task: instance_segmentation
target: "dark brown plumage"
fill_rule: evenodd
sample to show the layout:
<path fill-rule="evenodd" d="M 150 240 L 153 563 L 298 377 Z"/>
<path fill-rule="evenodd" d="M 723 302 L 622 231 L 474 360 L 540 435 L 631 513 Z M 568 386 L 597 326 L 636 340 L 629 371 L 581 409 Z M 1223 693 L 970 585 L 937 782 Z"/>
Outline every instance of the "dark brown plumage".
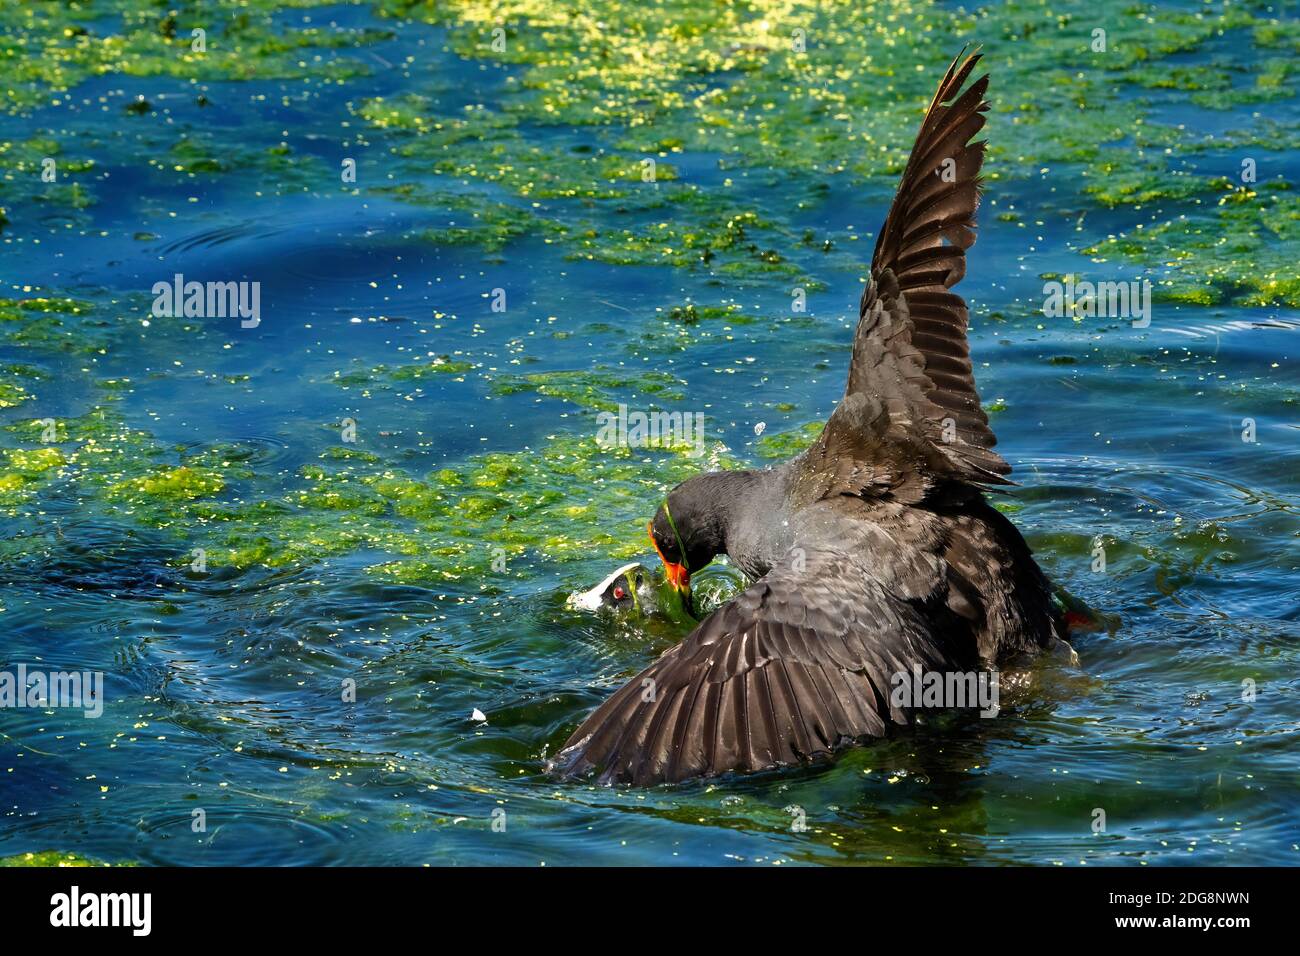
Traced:
<path fill-rule="evenodd" d="M 1037 651 L 1065 634 L 1045 579 L 1018 531 L 982 497 L 985 486 L 1007 483 L 1010 468 L 998 454 L 976 390 L 966 336 L 968 307 L 951 289 L 965 273 L 965 250 L 973 244 L 984 143 L 971 141 L 985 123 L 987 75 L 964 89 L 979 55 L 954 60 L 928 109 L 877 243 L 854 341 L 845 394 L 813 446 L 777 469 L 703 474 L 675 488 L 650 528 L 665 563 L 682 575 L 724 552 L 756 582 L 701 623 L 690 635 L 612 696 L 581 724 L 549 767 L 561 775 L 598 774 L 601 781 L 644 785 L 732 771 L 752 771 L 811 761 L 911 722 L 913 712 L 890 703 L 891 677 L 920 665 L 926 671 L 972 670 L 1015 652 Z"/>

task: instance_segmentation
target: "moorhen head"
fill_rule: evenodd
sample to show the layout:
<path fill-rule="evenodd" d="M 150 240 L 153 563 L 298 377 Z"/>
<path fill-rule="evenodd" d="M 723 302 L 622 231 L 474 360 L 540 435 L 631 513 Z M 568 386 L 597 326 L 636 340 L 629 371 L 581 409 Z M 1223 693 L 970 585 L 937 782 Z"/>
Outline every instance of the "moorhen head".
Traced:
<path fill-rule="evenodd" d="M 717 556 L 727 551 L 727 526 L 736 485 L 743 472 L 722 472 L 695 476 L 673 488 L 658 509 L 648 527 L 651 543 L 665 567 L 667 578 L 688 601 L 690 592 L 690 575 L 702 569 Z"/>

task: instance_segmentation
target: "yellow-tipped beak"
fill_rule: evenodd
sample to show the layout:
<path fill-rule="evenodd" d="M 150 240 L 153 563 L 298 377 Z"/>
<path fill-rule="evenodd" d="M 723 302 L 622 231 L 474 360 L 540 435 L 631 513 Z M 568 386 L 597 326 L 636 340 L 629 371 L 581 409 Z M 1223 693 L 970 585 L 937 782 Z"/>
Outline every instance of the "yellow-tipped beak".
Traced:
<path fill-rule="evenodd" d="M 684 564 L 671 562 L 664 556 L 657 543 L 654 536 L 652 523 L 647 525 L 647 530 L 656 553 L 665 567 L 667 579 L 678 592 L 685 593 L 689 591 L 690 585 L 689 572 Z"/>

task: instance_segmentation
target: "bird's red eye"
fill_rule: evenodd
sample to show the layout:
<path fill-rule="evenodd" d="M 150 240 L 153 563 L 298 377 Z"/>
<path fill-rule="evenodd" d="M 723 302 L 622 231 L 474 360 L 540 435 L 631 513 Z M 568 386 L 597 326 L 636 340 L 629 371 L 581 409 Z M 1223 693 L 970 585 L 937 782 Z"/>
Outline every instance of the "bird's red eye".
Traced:
<path fill-rule="evenodd" d="M 620 586 L 616 586 L 613 592 L 613 596 L 615 600 L 621 600 L 625 597 L 625 593 L 624 589 Z"/>

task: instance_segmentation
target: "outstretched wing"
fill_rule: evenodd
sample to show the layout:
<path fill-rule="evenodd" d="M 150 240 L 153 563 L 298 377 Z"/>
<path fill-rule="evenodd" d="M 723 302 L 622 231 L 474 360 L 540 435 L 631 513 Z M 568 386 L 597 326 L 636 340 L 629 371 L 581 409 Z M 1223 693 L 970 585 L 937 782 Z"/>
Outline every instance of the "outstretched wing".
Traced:
<path fill-rule="evenodd" d="M 968 310 L 963 298 L 950 290 L 965 274 L 965 250 L 975 242 L 975 220 L 985 143 L 970 141 L 985 123 L 987 74 L 961 92 L 980 55 L 954 60 L 928 109 L 875 248 L 870 280 L 863 294 L 845 394 L 818 441 L 800 458 L 805 497 L 815 500 L 841 494 L 887 497 L 906 503 L 920 502 L 936 487 L 954 482 L 977 486 L 1005 483 L 1011 467 L 991 449 L 996 443 L 974 383 L 967 339 Z"/>
<path fill-rule="evenodd" d="M 593 712 L 549 764 L 550 771 L 567 777 L 597 773 L 602 783 L 629 783 L 641 786 L 733 771 L 753 771 L 814 760 L 860 740 L 885 736 L 891 726 L 909 723 L 911 712 L 891 704 L 891 677 L 920 664 L 924 671 L 951 670 L 960 656 L 934 633 L 916 606 L 887 589 L 849 552 L 796 550 L 760 580 L 708 617 L 683 643 L 671 649 Z"/>

